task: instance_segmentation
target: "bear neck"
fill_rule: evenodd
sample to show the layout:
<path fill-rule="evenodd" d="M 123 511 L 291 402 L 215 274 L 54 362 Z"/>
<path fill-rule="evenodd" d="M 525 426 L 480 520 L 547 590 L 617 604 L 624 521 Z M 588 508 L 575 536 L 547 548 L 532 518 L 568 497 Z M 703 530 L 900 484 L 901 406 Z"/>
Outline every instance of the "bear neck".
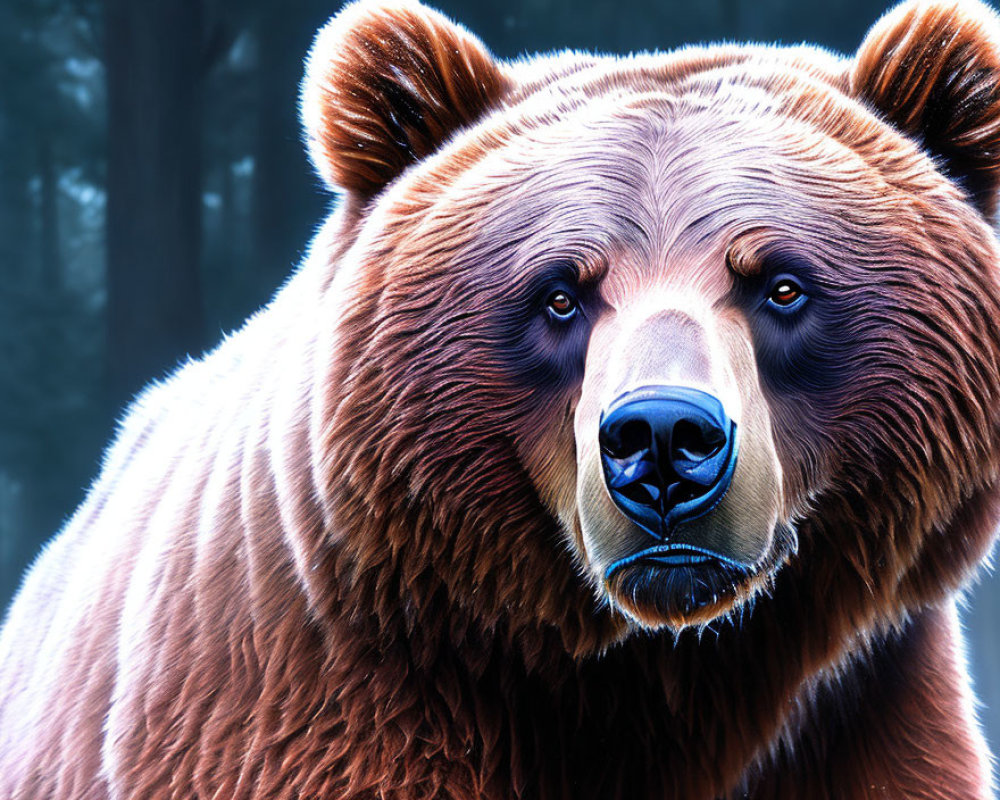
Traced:
<path fill-rule="evenodd" d="M 406 797 L 450 763 L 465 776 L 451 779 L 453 796 L 512 797 L 557 796 L 698 798 L 719 796 L 730 789 L 790 723 L 784 712 L 831 654 L 799 650 L 802 640 L 819 641 L 805 627 L 805 614 L 793 604 L 804 601 L 790 581 L 775 588 L 775 601 L 792 604 L 793 613 L 783 615 L 763 601 L 739 631 L 733 626 L 717 633 L 647 636 L 637 632 L 604 652 L 579 659 L 566 652 L 561 634 L 552 628 L 516 628 L 505 621 L 485 626 L 477 616 L 451 603 L 441 585 L 415 612 L 399 595 L 403 576 L 370 574 L 367 580 L 354 581 L 327 606 L 327 616 L 316 622 L 321 629 L 323 676 L 317 688 L 327 698 L 323 708 L 340 722 L 345 740 L 331 769 L 387 791 L 389 797 Z M 583 796 L 570 790 L 576 784 L 594 788 Z M 747 664 L 767 664 L 767 669 L 747 670 Z M 464 779 L 467 793 L 454 790 Z"/>

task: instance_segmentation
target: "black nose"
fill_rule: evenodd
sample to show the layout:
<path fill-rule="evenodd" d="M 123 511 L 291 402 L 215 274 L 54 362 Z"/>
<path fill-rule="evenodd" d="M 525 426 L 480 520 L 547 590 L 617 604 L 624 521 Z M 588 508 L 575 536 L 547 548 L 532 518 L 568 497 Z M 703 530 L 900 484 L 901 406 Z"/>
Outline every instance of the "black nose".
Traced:
<path fill-rule="evenodd" d="M 719 501 L 731 482 L 737 455 L 736 424 L 729 419 L 720 400 L 712 395 L 696 389 L 677 386 L 654 386 L 634 390 L 617 399 L 602 416 L 599 437 L 604 475 L 612 499 L 625 514 L 657 537 L 666 538 L 676 523 L 705 514 Z"/>

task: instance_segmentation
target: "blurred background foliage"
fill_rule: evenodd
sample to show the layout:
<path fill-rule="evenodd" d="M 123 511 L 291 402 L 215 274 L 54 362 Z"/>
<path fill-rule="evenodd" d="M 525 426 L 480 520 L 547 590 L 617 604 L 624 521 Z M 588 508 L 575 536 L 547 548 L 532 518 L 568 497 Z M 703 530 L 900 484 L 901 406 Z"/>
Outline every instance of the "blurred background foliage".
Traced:
<path fill-rule="evenodd" d="M 316 30 L 337 7 L 333 0 L 0 0 L 0 609 L 6 606 L 31 558 L 72 512 L 100 465 L 100 453 L 128 399 L 149 380 L 165 375 L 182 359 L 205 351 L 268 299 L 297 263 L 330 202 L 307 166 L 297 119 L 297 96 L 303 58 Z M 829 0 L 816 4 L 792 0 L 655 0 L 441 0 L 436 5 L 477 33 L 501 58 L 565 47 L 623 53 L 721 39 L 814 42 L 849 54 L 888 4 L 883 0 Z M 1000 742 L 1000 581 L 987 575 L 971 593 L 966 619 L 983 716 L 995 746 Z"/>

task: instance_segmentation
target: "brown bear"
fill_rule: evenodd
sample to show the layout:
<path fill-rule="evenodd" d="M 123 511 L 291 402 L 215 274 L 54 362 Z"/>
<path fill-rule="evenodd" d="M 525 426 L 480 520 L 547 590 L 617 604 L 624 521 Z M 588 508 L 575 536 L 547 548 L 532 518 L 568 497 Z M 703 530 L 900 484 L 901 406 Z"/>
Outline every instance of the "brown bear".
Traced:
<path fill-rule="evenodd" d="M 0 797 L 114 800 L 162 798 L 652 798 L 682 800 L 729 798 L 986 798 L 992 794 L 989 758 L 974 717 L 954 599 L 989 548 L 1000 514 L 1000 248 L 991 228 L 1000 176 L 1000 23 L 983 5 L 947 0 L 905 3 L 878 23 L 852 59 L 807 47 L 717 46 L 617 59 L 569 53 L 501 63 L 465 30 L 412 1 L 349 5 L 320 34 L 309 59 L 301 106 L 314 165 L 341 199 L 302 267 L 271 305 L 212 353 L 139 397 L 88 498 L 29 573 L 0 637 Z"/>

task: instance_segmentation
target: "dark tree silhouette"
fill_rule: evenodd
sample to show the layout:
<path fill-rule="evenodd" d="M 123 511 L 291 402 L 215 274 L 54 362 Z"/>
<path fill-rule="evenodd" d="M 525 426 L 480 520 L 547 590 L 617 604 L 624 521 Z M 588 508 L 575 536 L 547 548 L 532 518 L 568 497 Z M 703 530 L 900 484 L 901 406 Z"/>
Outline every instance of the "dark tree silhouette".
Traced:
<path fill-rule="evenodd" d="M 201 207 L 201 91 L 204 63 L 202 0 L 105 0 L 104 36 L 108 107 L 107 224 L 107 310 L 109 389 L 111 404 L 120 404 L 152 377 L 161 375 L 178 361 L 178 354 L 199 352 L 203 343 L 203 316 L 200 273 Z"/>

